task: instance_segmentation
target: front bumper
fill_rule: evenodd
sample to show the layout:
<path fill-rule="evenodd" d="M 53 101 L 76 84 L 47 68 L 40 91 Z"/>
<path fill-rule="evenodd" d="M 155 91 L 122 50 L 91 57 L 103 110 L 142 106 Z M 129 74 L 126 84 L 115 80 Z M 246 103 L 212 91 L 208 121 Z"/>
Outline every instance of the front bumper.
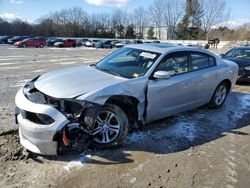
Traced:
<path fill-rule="evenodd" d="M 42 104 L 37 104 L 30 101 L 24 96 L 22 87 L 18 92 L 15 99 L 16 104 L 19 109 L 22 110 L 33 113 L 44 114 L 52 118 L 54 120 L 53 124 L 45 125 L 38 124 L 27 119 L 20 113 L 16 115 L 19 126 L 20 143 L 27 149 L 35 153 L 46 155 L 57 155 L 57 142 L 53 141 L 54 135 L 66 125 L 69 121 L 63 114 L 56 109 L 50 106 Z"/>
<path fill-rule="evenodd" d="M 242 82 L 250 82 L 250 75 L 243 75 L 239 77 L 238 76 L 237 81 Z"/>

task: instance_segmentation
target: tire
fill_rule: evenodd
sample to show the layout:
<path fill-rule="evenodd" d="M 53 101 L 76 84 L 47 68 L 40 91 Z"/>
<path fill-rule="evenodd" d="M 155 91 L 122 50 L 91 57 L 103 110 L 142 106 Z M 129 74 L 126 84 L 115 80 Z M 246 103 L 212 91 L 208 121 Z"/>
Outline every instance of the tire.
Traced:
<path fill-rule="evenodd" d="M 129 127 L 128 120 L 127 116 L 121 108 L 115 105 L 111 104 L 107 104 L 100 110 L 98 116 L 97 116 L 94 129 L 92 133 L 93 138 L 92 140 L 91 147 L 101 149 L 106 148 L 112 148 L 117 147 L 122 144 L 127 135 Z M 105 127 L 106 129 L 107 127 L 106 132 L 105 131 Z M 109 130 L 109 129 L 113 129 L 114 130 Z M 109 136 L 104 136 L 104 135 L 108 135 Z M 106 134 L 104 133 L 109 132 Z M 107 114 L 110 113 L 110 115 Z"/>
<path fill-rule="evenodd" d="M 42 48 L 45 46 L 42 44 L 40 44 L 39 47 Z"/>
<path fill-rule="evenodd" d="M 25 48 L 28 46 L 25 44 L 23 44 L 22 47 Z"/>
<path fill-rule="evenodd" d="M 229 91 L 229 87 L 227 83 L 226 82 L 222 82 L 216 87 L 218 88 L 216 88 L 211 100 L 210 99 L 209 105 L 208 103 L 209 108 L 216 109 L 220 107 L 224 104 L 225 101 Z"/>

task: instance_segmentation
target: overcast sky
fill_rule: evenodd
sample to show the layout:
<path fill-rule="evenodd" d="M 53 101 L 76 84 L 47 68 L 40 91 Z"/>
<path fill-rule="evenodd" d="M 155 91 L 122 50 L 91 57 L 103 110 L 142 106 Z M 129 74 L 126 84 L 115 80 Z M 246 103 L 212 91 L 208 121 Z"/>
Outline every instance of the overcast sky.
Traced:
<path fill-rule="evenodd" d="M 141 6 L 148 7 L 155 0 L 0 0 L 0 17 L 6 17 L 4 18 L 12 19 L 17 17 L 22 18 L 29 21 L 34 22 L 39 18 L 51 12 L 72 7 L 82 7 L 86 12 L 93 13 L 108 12 L 113 10 L 113 9 L 118 7 L 127 9 L 128 11 L 132 10 L 136 7 Z M 250 20 L 250 0 L 226 0 L 227 4 L 231 9 L 233 20 L 237 21 L 235 22 Z"/>

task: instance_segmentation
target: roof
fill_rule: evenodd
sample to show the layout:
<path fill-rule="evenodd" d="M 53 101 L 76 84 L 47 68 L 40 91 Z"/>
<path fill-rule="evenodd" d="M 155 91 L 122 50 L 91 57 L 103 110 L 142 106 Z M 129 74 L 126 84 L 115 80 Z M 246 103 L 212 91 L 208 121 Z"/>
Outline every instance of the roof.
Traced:
<path fill-rule="evenodd" d="M 172 48 L 180 47 L 181 49 L 181 46 L 171 44 L 167 43 L 163 44 L 165 43 L 143 43 L 145 44 L 140 44 L 128 45 L 125 47 L 129 47 L 139 49 L 150 51 L 161 53 L 163 53 L 167 51 L 167 49 Z"/>
<path fill-rule="evenodd" d="M 162 53 L 162 54 L 170 51 L 181 51 L 179 50 L 188 51 L 193 51 L 206 53 L 211 55 L 215 57 L 217 56 L 213 53 L 207 50 L 203 49 L 196 48 L 194 47 L 190 47 L 178 45 L 176 45 L 168 43 L 148 43 L 144 44 L 137 44 L 124 46 L 127 47 L 138 49 L 149 51 L 155 52 Z"/>

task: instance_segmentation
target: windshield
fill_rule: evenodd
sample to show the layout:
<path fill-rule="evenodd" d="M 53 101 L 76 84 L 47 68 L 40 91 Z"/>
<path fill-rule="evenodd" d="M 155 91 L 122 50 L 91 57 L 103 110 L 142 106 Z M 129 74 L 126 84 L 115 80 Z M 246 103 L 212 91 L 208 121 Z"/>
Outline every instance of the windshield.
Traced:
<path fill-rule="evenodd" d="M 245 59 L 250 59 L 250 49 L 235 49 L 233 50 L 232 50 L 227 53 L 226 53 L 224 57 L 235 57 Z"/>
<path fill-rule="evenodd" d="M 161 54 L 159 53 L 147 51 L 139 49 L 127 48 L 120 48 L 122 49 L 118 50 L 104 59 L 99 62 L 96 66 L 97 69 L 108 73 L 127 78 L 134 78 L 139 77 L 145 75 L 145 74 L 158 58 Z"/>

